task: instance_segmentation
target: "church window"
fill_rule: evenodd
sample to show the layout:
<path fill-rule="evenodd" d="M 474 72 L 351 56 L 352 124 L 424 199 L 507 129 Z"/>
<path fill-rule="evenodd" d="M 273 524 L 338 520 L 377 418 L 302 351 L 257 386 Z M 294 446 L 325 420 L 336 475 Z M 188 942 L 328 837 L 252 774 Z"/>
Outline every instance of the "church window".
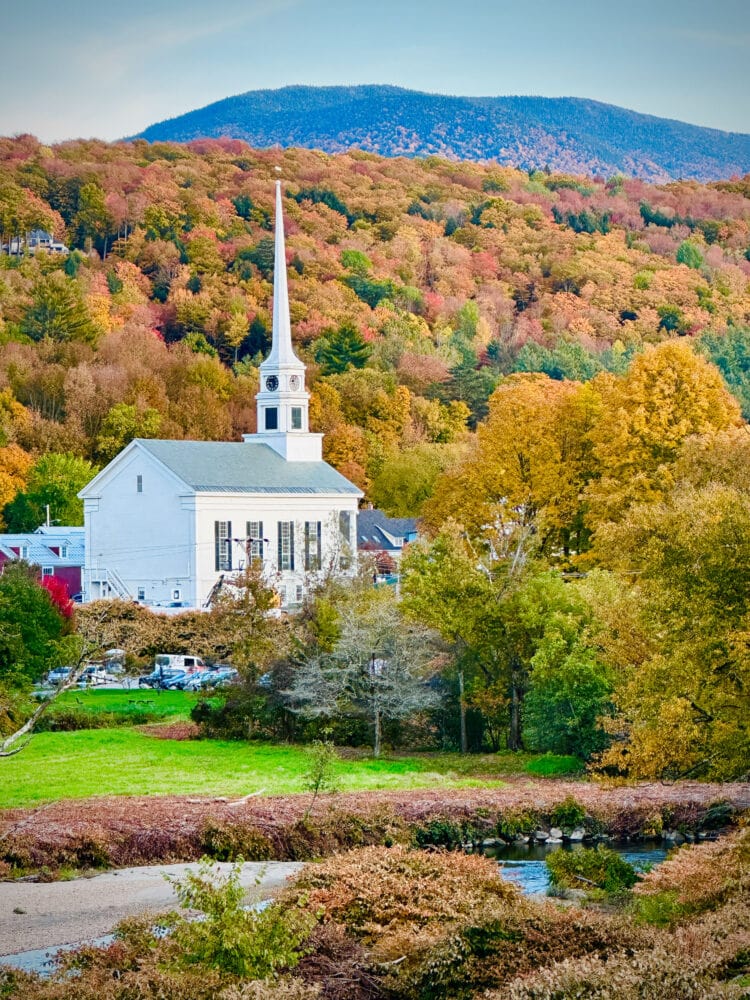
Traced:
<path fill-rule="evenodd" d="M 294 430 L 302 430 L 302 408 L 295 406 L 291 408 L 291 428 Z"/>
<path fill-rule="evenodd" d="M 278 430 L 278 407 L 268 407 L 264 409 L 265 421 L 265 430 Z"/>
<path fill-rule="evenodd" d="M 248 563 L 258 560 L 262 561 L 264 556 L 263 545 L 263 522 L 257 521 L 248 521 L 246 527 L 246 543 L 248 559 Z"/>
<path fill-rule="evenodd" d="M 322 527 L 320 521 L 310 522 L 305 522 L 305 570 L 310 571 L 320 570 L 321 566 L 321 541 Z"/>
<path fill-rule="evenodd" d="M 136 477 L 136 489 L 137 493 L 143 493 L 143 477 L 140 473 Z"/>
<path fill-rule="evenodd" d="M 215 569 L 218 571 L 227 571 L 232 569 L 232 548 L 231 533 L 232 529 L 231 522 L 225 521 L 215 521 Z"/>
<path fill-rule="evenodd" d="M 278 524 L 278 570 L 294 570 L 294 521 L 280 521 Z"/>

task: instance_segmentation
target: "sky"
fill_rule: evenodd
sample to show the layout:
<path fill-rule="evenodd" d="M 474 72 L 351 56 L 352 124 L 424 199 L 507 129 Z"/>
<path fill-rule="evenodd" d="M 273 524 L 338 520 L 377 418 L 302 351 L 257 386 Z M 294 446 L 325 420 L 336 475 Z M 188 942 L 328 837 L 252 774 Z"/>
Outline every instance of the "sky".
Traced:
<path fill-rule="evenodd" d="M 86 136 L 112 140 L 138 132 L 148 125 L 245 91 L 297 84 L 321 85 L 381 83 L 446 94 L 485 96 L 524 94 L 591 98 L 646 113 L 721 129 L 750 133 L 750 0 L 631 0 L 615 3 L 598 0 L 358 0 L 36 0 L 19 3 L 1 0 L 2 80 L 0 87 L 0 136 L 31 132 L 47 143 Z"/>

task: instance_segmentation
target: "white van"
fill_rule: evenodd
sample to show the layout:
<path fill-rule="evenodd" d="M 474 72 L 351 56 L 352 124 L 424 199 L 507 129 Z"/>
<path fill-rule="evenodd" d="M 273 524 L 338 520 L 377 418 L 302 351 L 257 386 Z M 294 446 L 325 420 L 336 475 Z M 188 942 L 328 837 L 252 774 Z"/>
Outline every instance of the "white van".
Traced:
<path fill-rule="evenodd" d="M 155 658 L 155 662 L 154 666 L 155 670 L 183 670 L 188 674 L 208 668 L 200 656 L 189 654 L 158 654 Z"/>

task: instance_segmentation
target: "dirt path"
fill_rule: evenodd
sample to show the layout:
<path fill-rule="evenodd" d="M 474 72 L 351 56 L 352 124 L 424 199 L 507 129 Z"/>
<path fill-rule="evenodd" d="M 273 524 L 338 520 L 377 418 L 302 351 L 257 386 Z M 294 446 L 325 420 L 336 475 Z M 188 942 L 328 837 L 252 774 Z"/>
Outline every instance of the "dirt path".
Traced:
<path fill-rule="evenodd" d="M 164 911 L 176 906 L 176 896 L 163 874 L 181 875 L 189 868 L 196 869 L 195 863 L 130 868 L 117 870 L 93 877 L 47 883 L 0 883 L 0 956 L 88 940 L 108 933 L 123 918 L 149 911 Z M 301 863 L 269 862 L 265 863 L 247 863 L 243 866 L 241 882 L 249 890 L 255 889 L 257 878 L 262 876 L 256 892 L 263 897 L 269 896 L 302 868 Z M 228 872 L 231 864 L 220 864 L 219 868 Z"/>

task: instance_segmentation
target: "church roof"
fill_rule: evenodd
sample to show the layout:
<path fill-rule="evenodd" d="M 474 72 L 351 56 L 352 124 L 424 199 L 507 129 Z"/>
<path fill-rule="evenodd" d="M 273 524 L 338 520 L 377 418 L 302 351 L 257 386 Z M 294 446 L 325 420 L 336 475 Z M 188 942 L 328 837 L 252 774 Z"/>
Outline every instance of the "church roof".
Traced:
<path fill-rule="evenodd" d="M 334 493 L 361 496 L 361 491 L 326 462 L 289 462 L 267 445 L 244 442 L 216 442 L 176 440 L 137 439 L 137 444 L 152 455 L 196 492 L 266 493 L 299 494 Z"/>

